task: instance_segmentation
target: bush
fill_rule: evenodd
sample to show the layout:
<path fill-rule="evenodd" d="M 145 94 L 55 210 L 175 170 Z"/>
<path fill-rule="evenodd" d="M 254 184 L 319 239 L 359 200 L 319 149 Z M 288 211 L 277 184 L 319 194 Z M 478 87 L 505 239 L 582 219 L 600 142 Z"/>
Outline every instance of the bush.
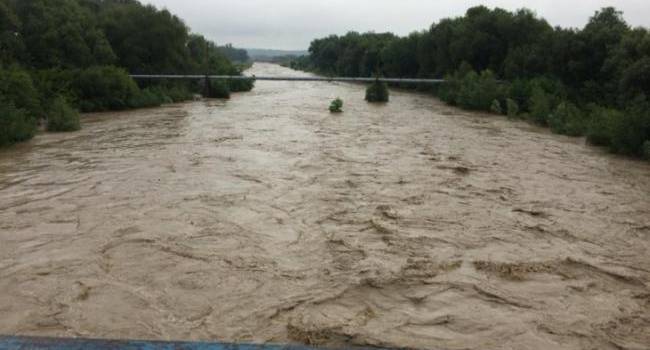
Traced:
<path fill-rule="evenodd" d="M 71 107 L 63 97 L 57 96 L 52 102 L 48 111 L 47 126 L 47 131 L 60 132 L 76 131 L 81 129 L 80 120 L 78 111 Z"/>
<path fill-rule="evenodd" d="M 230 98 L 230 93 L 229 84 L 222 80 L 209 80 L 207 90 L 204 97 L 213 98 L 223 98 L 227 99 Z"/>
<path fill-rule="evenodd" d="M 33 137 L 36 132 L 37 120 L 43 114 L 41 105 L 37 91 L 29 74 L 22 70 L 13 67 L 5 70 L 0 69 L 0 145 L 6 145 L 27 140 Z"/>
<path fill-rule="evenodd" d="M 643 155 L 646 160 L 650 160 L 650 140 L 646 141 L 645 141 L 643 145 Z"/>
<path fill-rule="evenodd" d="M 501 106 L 501 102 L 500 104 L 499 100 L 495 99 L 495 101 L 494 99 L 490 108 L 490 111 L 496 114 L 500 114 L 499 115 L 503 114 L 503 109 Z"/>
<path fill-rule="evenodd" d="M 619 153 L 639 156 L 643 155 L 645 142 L 650 139 L 650 104 L 643 97 L 634 101 L 629 108 L 625 110 L 622 118 L 613 120 L 611 132 L 611 147 L 614 152 Z"/>
<path fill-rule="evenodd" d="M 367 88 L 366 93 L 365 100 L 372 103 L 381 102 L 389 102 L 389 91 L 386 83 L 377 81 L 375 81 Z"/>
<path fill-rule="evenodd" d="M 531 98 L 532 94 L 532 89 L 530 81 L 518 79 L 512 82 L 509 87 L 508 93 L 509 98 L 513 100 L 517 104 L 518 110 L 525 111 L 529 110 L 528 102 Z"/>
<path fill-rule="evenodd" d="M 135 83 L 124 70 L 115 67 L 103 66 L 98 67 L 94 67 L 79 71 L 73 85 L 79 100 L 79 104 L 82 111 L 87 112 L 113 110 L 121 110 L 129 108 L 133 98 L 137 96 L 139 89 Z"/>
<path fill-rule="evenodd" d="M 161 87 L 161 89 L 166 96 L 173 102 L 181 102 L 186 101 L 192 99 L 194 94 L 191 92 L 189 87 L 185 85 L 181 84 L 176 84 L 169 87 Z"/>
<path fill-rule="evenodd" d="M 13 67 L 6 70 L 0 69 L 0 97 L 6 102 L 10 102 L 15 108 L 24 110 L 29 113 L 31 118 L 36 119 L 43 114 L 38 92 L 35 87 L 31 77 L 26 71 Z"/>
<path fill-rule="evenodd" d="M 475 110 L 490 111 L 493 101 L 504 98 L 503 90 L 499 83 L 491 71 L 485 70 L 480 75 L 473 71 L 469 71 L 461 81 L 456 99 L 459 106 L 466 109 Z"/>
<path fill-rule="evenodd" d="M 460 89 L 460 80 L 457 73 L 453 75 L 446 75 L 444 80 L 446 81 L 438 87 L 437 93 L 438 97 L 444 102 L 450 105 L 457 105 L 457 99 L 458 93 Z"/>
<path fill-rule="evenodd" d="M 519 112 L 519 106 L 517 102 L 515 100 L 511 99 L 507 99 L 506 101 L 507 109 L 507 116 L 510 118 L 515 118 L 518 116 Z"/>
<path fill-rule="evenodd" d="M 462 62 L 458 70 L 457 70 L 451 74 L 446 74 L 444 77 L 444 83 L 437 87 L 437 94 L 440 99 L 448 104 L 453 105 L 458 105 L 458 97 L 463 79 L 471 72 L 473 72 L 473 68 L 466 62 Z"/>
<path fill-rule="evenodd" d="M 587 127 L 587 122 L 582 111 L 573 104 L 569 102 L 564 102 L 559 104 L 553 113 L 549 115 L 547 121 L 549 126 L 554 133 L 565 134 L 571 136 L 580 136 L 584 134 Z"/>
<path fill-rule="evenodd" d="M 244 92 L 251 91 L 254 87 L 254 80 L 250 79 L 244 79 L 240 80 L 231 80 L 228 83 L 230 92 Z"/>
<path fill-rule="evenodd" d="M 36 131 L 36 123 L 35 118 L 32 117 L 27 110 L 17 108 L 12 102 L 0 99 L 0 146 L 3 146 L 30 139 L 33 137 Z"/>
<path fill-rule="evenodd" d="M 42 70 L 32 71 L 31 74 L 36 90 L 40 93 L 41 106 L 47 106 L 56 98 L 60 96 L 65 98 L 69 102 L 77 101 L 78 98 L 72 86 L 76 71 L 56 69 L 50 69 L 48 70 Z"/>
<path fill-rule="evenodd" d="M 528 103 L 530 110 L 530 116 L 533 121 L 538 124 L 543 125 L 547 125 L 549 116 L 552 112 L 554 108 L 553 97 L 549 94 L 545 92 L 542 88 L 536 87 L 533 91 L 530 99 Z"/>
<path fill-rule="evenodd" d="M 161 105 L 164 101 L 170 99 L 167 97 L 158 90 L 149 88 L 138 91 L 138 92 L 128 100 L 128 105 L 131 108 L 139 108 L 156 107 Z"/>
<path fill-rule="evenodd" d="M 343 102 L 340 98 L 337 98 L 331 102 L 329 109 L 330 112 L 335 113 L 340 113 L 342 112 Z"/>
<path fill-rule="evenodd" d="M 616 121 L 623 118 L 623 113 L 617 110 L 604 108 L 596 106 L 591 108 L 589 120 L 586 132 L 588 142 L 595 145 L 602 146 L 611 146 L 611 142 L 613 133 L 613 126 L 615 125 Z"/>

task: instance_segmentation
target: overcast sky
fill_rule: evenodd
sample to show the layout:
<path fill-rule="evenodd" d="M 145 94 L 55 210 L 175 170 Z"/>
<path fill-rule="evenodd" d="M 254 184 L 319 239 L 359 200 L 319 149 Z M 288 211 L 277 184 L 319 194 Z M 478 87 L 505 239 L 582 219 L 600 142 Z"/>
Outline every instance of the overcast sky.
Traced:
<path fill-rule="evenodd" d="M 343 34 L 349 30 L 382 32 L 389 31 L 402 35 L 427 28 L 434 22 L 442 18 L 461 16 L 470 7 L 481 4 L 491 7 L 501 7 L 512 10 L 524 7 L 530 8 L 553 24 L 568 27 L 582 27 L 596 10 L 606 6 L 614 6 L 623 11 L 626 19 L 631 25 L 650 27 L 650 0 L 488 0 L 478 1 L 456 0 L 141 0 L 159 7 L 165 7 L 185 20 L 194 32 L 200 33 L 220 44 L 231 43 L 240 48 L 307 49 L 312 39 L 332 34 Z"/>

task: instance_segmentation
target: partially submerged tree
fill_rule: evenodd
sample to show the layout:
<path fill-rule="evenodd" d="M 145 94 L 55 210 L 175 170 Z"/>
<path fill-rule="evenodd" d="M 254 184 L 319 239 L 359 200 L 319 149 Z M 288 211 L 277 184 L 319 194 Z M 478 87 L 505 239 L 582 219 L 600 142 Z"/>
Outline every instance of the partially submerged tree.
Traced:
<path fill-rule="evenodd" d="M 340 113 L 342 112 L 343 102 L 340 98 L 337 98 L 331 102 L 329 109 L 331 113 Z"/>
<path fill-rule="evenodd" d="M 388 88 L 386 83 L 376 80 L 367 88 L 366 93 L 365 100 L 372 103 L 381 102 L 389 102 L 389 93 Z"/>

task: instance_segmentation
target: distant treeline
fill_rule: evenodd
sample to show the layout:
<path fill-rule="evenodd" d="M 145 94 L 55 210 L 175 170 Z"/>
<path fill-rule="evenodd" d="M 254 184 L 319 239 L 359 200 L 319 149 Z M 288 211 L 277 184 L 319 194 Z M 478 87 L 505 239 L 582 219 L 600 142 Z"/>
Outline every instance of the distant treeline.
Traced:
<path fill-rule="evenodd" d="M 148 81 L 138 85 L 127 74 L 241 74 L 240 70 L 230 60 L 247 59 L 246 52 L 229 46 L 220 47 L 200 35 L 192 34 L 183 21 L 166 10 L 144 5 L 135 0 L 0 0 L 0 146 L 32 138 L 40 121 L 46 121 L 47 129 L 55 132 L 79 129 L 78 109 L 87 112 L 157 106 L 163 103 L 189 99 L 202 88 L 198 82 Z M 230 91 L 243 91 L 252 89 L 252 82 L 215 83 L 211 90 L 215 97 L 227 97 Z"/>
<path fill-rule="evenodd" d="M 387 33 L 349 33 L 343 36 L 332 36 L 312 41 L 308 56 L 296 59 L 287 64 L 297 69 L 310 70 L 328 75 L 361 76 L 384 75 L 390 77 L 446 78 L 449 82 L 434 90 L 445 102 L 465 108 L 506 114 L 513 118 L 524 118 L 550 127 L 554 132 L 576 136 L 586 135 L 591 143 L 608 147 L 618 153 L 650 157 L 650 36 L 647 28 L 631 28 L 615 8 L 605 8 L 597 12 L 583 29 L 555 28 L 529 10 L 511 12 L 498 8 L 492 10 L 482 6 L 469 9 L 464 17 L 442 20 L 427 30 L 402 37 Z"/>

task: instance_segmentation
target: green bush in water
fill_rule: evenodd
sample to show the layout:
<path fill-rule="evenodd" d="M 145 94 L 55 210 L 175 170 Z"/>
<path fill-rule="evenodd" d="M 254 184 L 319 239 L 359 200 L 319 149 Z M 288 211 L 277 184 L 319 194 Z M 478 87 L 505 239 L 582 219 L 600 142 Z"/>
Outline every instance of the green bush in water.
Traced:
<path fill-rule="evenodd" d="M 168 96 L 168 91 L 164 88 L 160 86 L 152 86 L 141 90 L 136 93 L 129 101 L 129 107 L 134 108 L 139 108 L 156 107 L 168 103 L 172 103 L 174 102 L 172 98 Z"/>
<path fill-rule="evenodd" d="M 16 67 L 13 67 L 5 70 L 0 69 L 0 96 L 4 101 L 12 104 L 15 108 L 24 110 L 29 113 L 31 118 L 35 120 L 42 116 L 43 112 L 41 102 L 39 98 L 39 94 L 34 85 L 32 78 L 27 72 Z"/>
<path fill-rule="evenodd" d="M 22 70 L 16 67 L 6 69 L 0 69 L 0 145 L 6 145 L 30 139 L 35 135 L 37 126 L 37 121 L 43 114 L 41 102 L 37 91 L 29 74 Z"/>
<path fill-rule="evenodd" d="M 437 94 L 440 99 L 448 104 L 453 105 L 458 105 L 458 99 L 462 84 L 465 77 L 472 72 L 473 72 L 473 68 L 466 62 L 462 62 L 458 70 L 451 74 L 445 75 L 445 83 L 440 86 L 437 90 Z"/>
<path fill-rule="evenodd" d="M 32 117 L 27 110 L 16 108 L 14 104 L 11 102 L 0 99 L 0 146 L 3 146 L 31 139 L 34 135 L 36 131 L 36 123 L 35 118 Z"/>
<path fill-rule="evenodd" d="M 158 87 L 162 93 L 172 101 L 170 102 L 181 102 L 185 101 L 192 100 L 194 94 L 191 90 L 189 86 L 182 84 L 175 84 L 171 86 Z"/>
<path fill-rule="evenodd" d="M 504 94 L 502 88 L 491 71 L 485 69 L 481 74 L 471 71 L 465 75 L 460 84 L 457 96 L 457 103 L 460 107 L 471 110 L 475 110 L 490 111 L 494 100 L 498 100 L 502 99 Z"/>
<path fill-rule="evenodd" d="M 503 114 L 503 110 L 499 101 L 500 100 L 494 99 L 496 100 L 493 100 L 490 110 L 492 113 L 499 114 L 499 115 Z"/>
<path fill-rule="evenodd" d="M 246 92 L 251 91 L 254 87 L 254 80 L 250 79 L 245 79 L 240 80 L 231 80 L 228 82 L 229 90 L 232 92 Z"/>
<path fill-rule="evenodd" d="M 331 102 L 329 109 L 330 112 L 335 113 L 340 113 L 342 112 L 343 102 L 340 98 L 337 98 Z"/>
<path fill-rule="evenodd" d="M 554 112 L 549 115 L 547 119 L 547 123 L 553 132 L 561 134 L 565 134 L 571 136 L 582 136 L 587 128 L 587 121 L 582 111 L 572 103 L 568 102 L 563 102 L 557 106 Z"/>
<path fill-rule="evenodd" d="M 366 93 L 365 100 L 372 103 L 379 102 L 389 102 L 389 93 L 387 84 L 379 81 L 375 81 L 367 88 Z"/>
<path fill-rule="evenodd" d="M 437 96 L 444 102 L 450 105 L 457 105 L 457 98 L 458 92 L 460 88 L 460 81 L 457 77 L 457 75 L 445 75 L 445 83 L 440 86 L 437 91 Z"/>
<path fill-rule="evenodd" d="M 518 110 L 523 111 L 529 110 L 528 107 L 528 103 L 531 97 L 532 93 L 532 86 L 528 80 L 517 79 L 511 83 L 508 89 L 508 94 L 509 98 L 513 100 L 517 104 Z"/>
<path fill-rule="evenodd" d="M 79 99 L 79 104 L 82 111 L 87 112 L 113 110 L 121 110 L 129 108 L 133 98 L 137 96 L 139 89 L 135 83 L 123 69 L 107 66 L 100 66 L 86 69 L 79 72 L 73 84 Z"/>
<path fill-rule="evenodd" d="M 65 132 L 76 131 L 81 129 L 80 119 L 78 111 L 70 106 L 64 98 L 58 95 L 52 102 L 48 111 L 47 124 L 47 130 L 54 132 Z"/>
<path fill-rule="evenodd" d="M 228 82 L 221 80 L 209 80 L 209 86 L 206 92 L 206 97 L 211 98 L 223 98 L 227 99 L 230 98 L 230 90 Z"/>
<path fill-rule="evenodd" d="M 587 127 L 586 133 L 588 142 L 594 145 L 603 146 L 611 146 L 611 142 L 613 133 L 613 126 L 615 125 L 616 121 L 623 118 L 623 113 L 617 110 L 595 106 L 591 108 L 589 121 Z"/>
<path fill-rule="evenodd" d="M 547 125 L 549 115 L 553 112 L 554 105 L 551 94 L 546 93 L 542 88 L 535 88 L 528 103 L 530 110 L 530 117 L 532 120 L 534 122 L 541 125 Z"/>
<path fill-rule="evenodd" d="M 645 142 L 650 140 L 650 103 L 643 97 L 635 100 L 631 104 L 623 113 L 622 117 L 612 121 L 611 138 L 611 148 L 614 152 L 619 153 L 638 156 L 643 155 Z"/>
<path fill-rule="evenodd" d="M 39 70 L 31 71 L 30 74 L 34 82 L 34 86 L 39 93 L 42 106 L 46 107 L 56 98 L 60 96 L 64 98 L 70 103 L 75 105 L 78 98 L 72 86 L 73 82 L 78 71 L 72 70 L 64 70 L 55 68 L 53 69 Z"/>
<path fill-rule="evenodd" d="M 507 109 L 507 116 L 510 118 L 517 118 L 519 113 L 519 106 L 517 102 L 515 100 L 511 99 L 507 99 L 506 101 Z"/>

